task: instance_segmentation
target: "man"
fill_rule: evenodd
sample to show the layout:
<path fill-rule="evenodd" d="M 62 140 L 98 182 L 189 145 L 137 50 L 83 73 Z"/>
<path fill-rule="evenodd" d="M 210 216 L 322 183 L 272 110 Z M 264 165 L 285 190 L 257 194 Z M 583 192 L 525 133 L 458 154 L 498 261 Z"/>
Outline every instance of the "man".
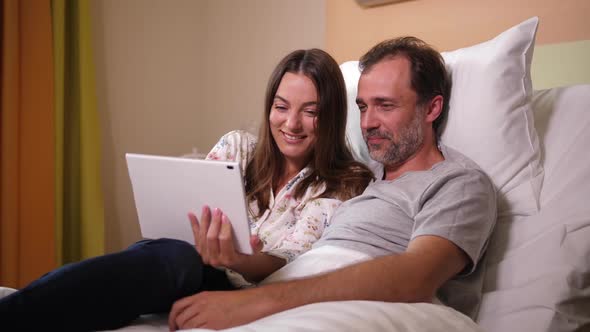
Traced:
<path fill-rule="evenodd" d="M 223 328 L 244 324 L 271 314 L 310 303 L 343 300 L 373 300 L 395 302 L 430 302 L 437 299 L 473 317 L 477 310 L 481 288 L 481 259 L 496 218 L 496 201 L 494 188 L 485 174 L 471 161 L 459 153 L 438 143 L 436 130 L 448 108 L 450 84 L 441 55 L 419 39 L 407 37 L 381 42 L 360 59 L 361 74 L 358 85 L 357 103 L 361 112 L 361 128 L 371 156 L 384 166 L 376 172 L 378 180 L 368 186 L 363 194 L 342 204 L 333 217 L 331 225 L 311 250 L 283 269 L 304 269 L 305 258 L 325 248 L 338 248 L 360 253 L 361 261 L 325 274 L 238 291 L 224 292 L 205 292 L 179 300 L 174 305 L 169 318 L 170 329 L 196 327 Z M 231 231 L 228 225 L 222 226 L 221 233 Z"/>

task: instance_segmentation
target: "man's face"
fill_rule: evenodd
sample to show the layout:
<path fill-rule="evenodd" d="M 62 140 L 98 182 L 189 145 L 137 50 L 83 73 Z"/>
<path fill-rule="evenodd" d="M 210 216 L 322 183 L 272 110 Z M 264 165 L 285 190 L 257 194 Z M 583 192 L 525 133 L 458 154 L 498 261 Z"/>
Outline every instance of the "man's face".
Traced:
<path fill-rule="evenodd" d="M 424 118 L 425 108 L 417 107 L 417 95 L 411 87 L 411 75 L 410 62 L 405 57 L 399 56 L 379 62 L 359 77 L 357 103 L 361 112 L 361 129 L 372 159 L 387 165 L 399 165 L 411 158 L 421 147 L 424 139 Z"/>

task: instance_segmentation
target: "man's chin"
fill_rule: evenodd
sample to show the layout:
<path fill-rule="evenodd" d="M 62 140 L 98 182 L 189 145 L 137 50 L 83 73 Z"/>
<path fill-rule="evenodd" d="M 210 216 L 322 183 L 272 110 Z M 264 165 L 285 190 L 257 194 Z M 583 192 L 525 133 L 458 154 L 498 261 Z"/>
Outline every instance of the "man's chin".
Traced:
<path fill-rule="evenodd" d="M 385 161 L 384 154 L 382 153 L 373 152 L 369 151 L 369 155 L 373 160 L 378 162 L 381 163 L 385 163 Z"/>

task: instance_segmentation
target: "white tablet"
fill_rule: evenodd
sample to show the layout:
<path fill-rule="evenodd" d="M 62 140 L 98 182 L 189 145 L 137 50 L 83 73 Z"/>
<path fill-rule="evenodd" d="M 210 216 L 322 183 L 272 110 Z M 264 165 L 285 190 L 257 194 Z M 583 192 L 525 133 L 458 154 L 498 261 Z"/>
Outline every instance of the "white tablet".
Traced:
<path fill-rule="evenodd" d="M 252 249 L 249 242 L 250 233 L 244 188 L 240 167 L 237 162 L 218 161 L 134 154 L 127 153 L 126 158 L 142 235 L 145 238 L 172 238 L 186 241 L 194 245 L 194 238 L 187 214 L 192 211 L 199 219 L 202 207 L 207 204 L 211 209 L 220 208 L 228 217 L 231 222 L 235 240 L 236 251 L 247 254 L 252 254 Z"/>

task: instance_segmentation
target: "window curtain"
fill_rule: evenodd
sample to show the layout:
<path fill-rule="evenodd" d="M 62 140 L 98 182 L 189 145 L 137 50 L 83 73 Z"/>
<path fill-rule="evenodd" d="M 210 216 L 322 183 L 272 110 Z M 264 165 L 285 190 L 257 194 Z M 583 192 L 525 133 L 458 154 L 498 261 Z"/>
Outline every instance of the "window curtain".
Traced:
<path fill-rule="evenodd" d="M 99 125 L 95 103 L 88 1 L 12 0 L 0 0 L 0 240 L 0 285 L 19 288 L 60 264 L 103 253 L 104 231 L 100 170 Z"/>
<path fill-rule="evenodd" d="M 55 226 L 54 173 L 54 138 L 53 77 L 50 5 L 48 1 L 18 0 L 2 0 L 2 16 L 1 117 L 1 187 L 0 262 L 1 284 L 9 286 L 21 286 L 54 267 L 56 262 L 54 230 Z"/>
<path fill-rule="evenodd" d="M 102 254 L 104 250 L 104 216 L 100 166 L 100 128 L 96 104 L 95 73 L 93 57 L 89 0 L 52 0 L 53 31 L 53 50 L 55 74 L 55 149 L 56 240 L 58 257 L 58 263 L 67 263 Z"/>

